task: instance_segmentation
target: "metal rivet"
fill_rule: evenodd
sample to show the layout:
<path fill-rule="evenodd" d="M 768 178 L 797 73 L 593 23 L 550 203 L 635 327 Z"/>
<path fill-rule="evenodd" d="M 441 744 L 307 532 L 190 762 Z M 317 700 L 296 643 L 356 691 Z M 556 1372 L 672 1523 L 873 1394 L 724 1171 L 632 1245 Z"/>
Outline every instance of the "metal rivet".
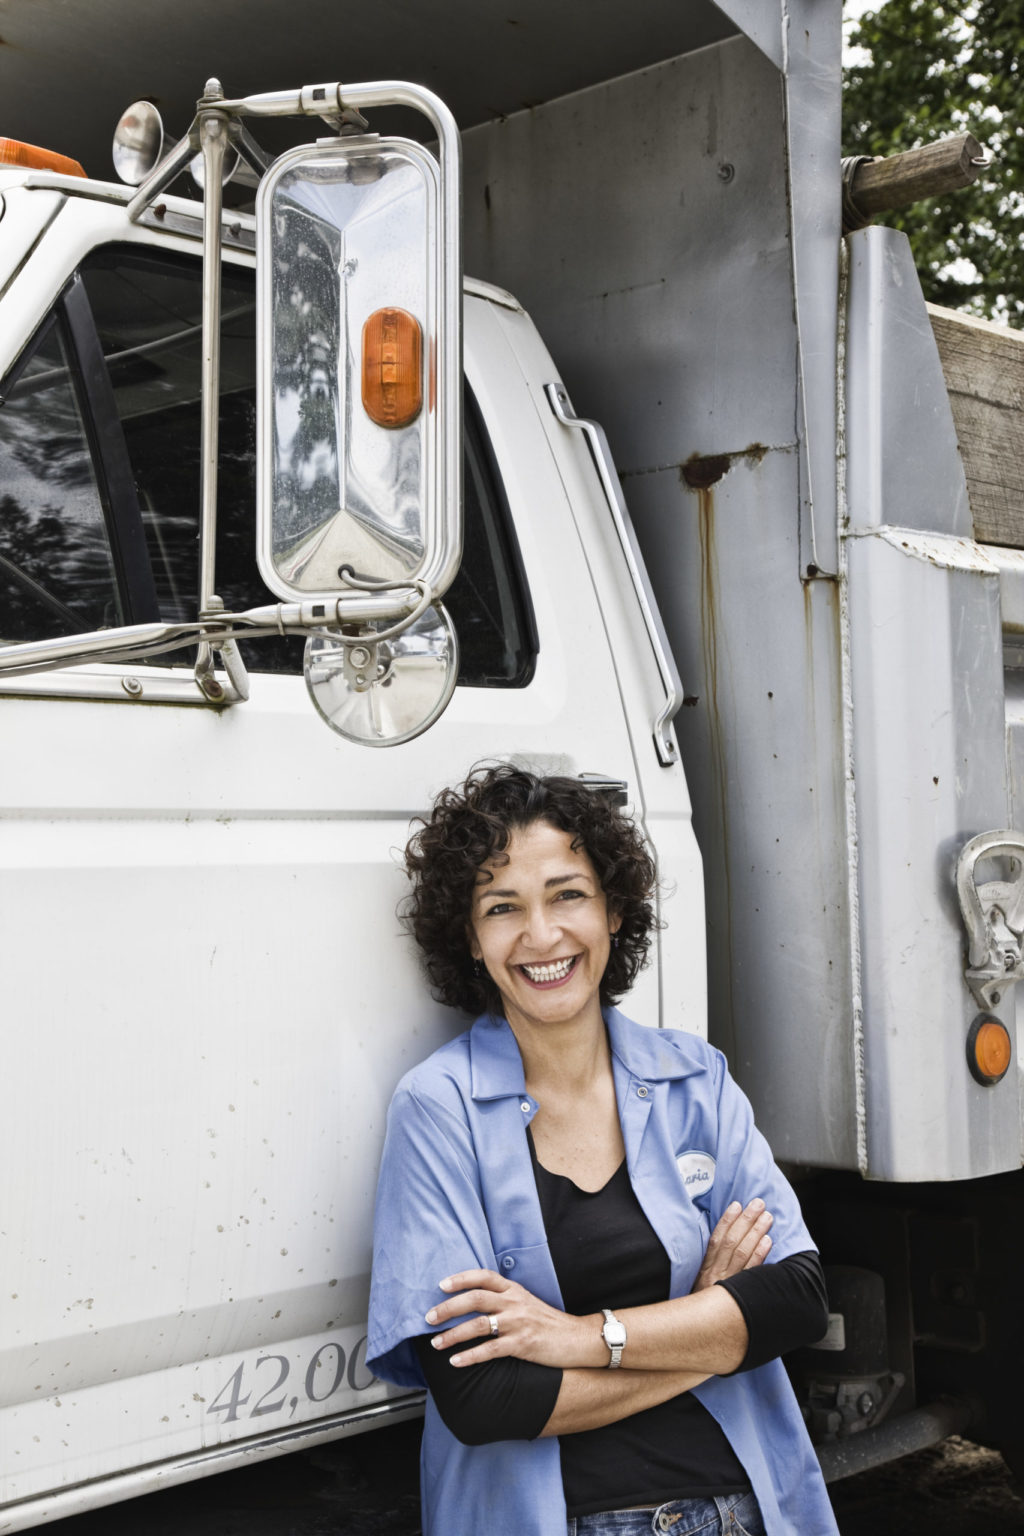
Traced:
<path fill-rule="evenodd" d="M 638 1097 L 645 1098 L 649 1096 L 649 1090 L 646 1086 L 642 1085 L 638 1087 L 637 1092 Z"/>
<path fill-rule="evenodd" d="M 121 679 L 122 687 L 126 694 L 132 697 L 137 697 L 142 695 L 143 691 L 143 686 L 137 677 L 127 676 Z"/>

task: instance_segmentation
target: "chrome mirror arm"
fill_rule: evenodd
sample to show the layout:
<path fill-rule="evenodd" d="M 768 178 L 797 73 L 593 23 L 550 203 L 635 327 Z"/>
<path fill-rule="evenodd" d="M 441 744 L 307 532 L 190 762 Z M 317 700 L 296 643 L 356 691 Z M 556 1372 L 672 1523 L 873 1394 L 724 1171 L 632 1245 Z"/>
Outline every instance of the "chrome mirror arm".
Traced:
<path fill-rule="evenodd" d="M 201 466 L 200 521 L 199 604 L 201 616 L 224 608 L 215 591 L 220 390 L 220 345 L 223 176 L 225 154 L 229 146 L 229 116 L 213 105 L 224 96 L 219 80 L 209 79 L 197 119 L 204 166 L 203 277 L 202 297 Z M 200 644 L 195 667 L 196 682 L 205 693 L 204 681 L 213 675 L 213 662 L 208 643 Z M 233 668 L 244 677 L 245 669 L 236 647 Z"/>
<path fill-rule="evenodd" d="M 197 117 L 186 134 L 153 170 L 139 187 L 127 206 L 127 216 L 131 222 L 136 222 L 159 194 L 167 188 L 188 165 L 198 151 L 199 146 Z"/>
<path fill-rule="evenodd" d="M 241 120 L 233 120 L 231 126 L 231 136 L 233 146 L 259 179 L 269 167 L 272 159 L 261 147 Z"/>
<path fill-rule="evenodd" d="M 271 604 L 237 613 L 224 611 L 220 598 L 214 598 L 209 613 L 194 621 L 174 623 L 148 623 L 0 647 L 0 678 L 32 674 L 91 662 L 108 664 L 138 660 L 197 645 L 220 654 L 232 685 L 241 697 L 248 697 L 248 681 L 235 641 L 294 635 L 327 639 L 347 647 L 391 640 L 418 622 L 433 601 L 433 591 L 419 580 L 409 590 L 409 612 L 385 630 L 360 633 L 341 633 L 341 626 L 351 627 L 339 601 L 307 600 L 300 603 Z M 212 676 L 212 667 L 204 667 L 201 675 Z"/>

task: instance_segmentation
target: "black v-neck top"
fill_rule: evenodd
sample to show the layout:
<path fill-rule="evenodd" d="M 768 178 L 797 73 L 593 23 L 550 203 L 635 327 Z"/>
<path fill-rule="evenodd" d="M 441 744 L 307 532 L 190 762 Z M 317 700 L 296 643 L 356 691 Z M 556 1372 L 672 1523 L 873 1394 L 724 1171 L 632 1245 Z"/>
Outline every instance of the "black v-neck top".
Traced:
<path fill-rule="evenodd" d="M 634 1505 L 733 1492 L 749 1486 L 748 1479 L 718 1423 L 691 1392 L 609 1425 L 560 1438 L 563 1483 L 569 1516 Z M 602 1190 L 583 1192 L 570 1178 L 551 1173 L 539 1163 L 530 1137 L 531 1157 L 552 1258 L 566 1311 L 578 1315 L 645 1305 L 668 1299 L 671 1275 L 669 1257 L 638 1203 L 624 1161 Z"/>
<path fill-rule="evenodd" d="M 560 1436 L 563 1483 L 569 1516 L 683 1498 L 708 1497 L 747 1488 L 748 1479 L 718 1423 L 691 1392 L 601 1428 Z M 566 1311 L 580 1315 L 659 1302 L 669 1297 L 671 1262 L 638 1202 L 623 1162 L 602 1189 L 591 1193 L 542 1167 L 527 1131 L 543 1221 Z M 537 1437 L 550 1417 L 561 1385 L 562 1370 L 506 1356 L 462 1371 L 449 1367 L 450 1351 L 434 1351 L 427 1335 L 416 1341 L 417 1353 L 435 1403 L 448 1428 L 465 1444 Z M 808 1251 L 722 1281 L 743 1311 L 749 1334 L 748 1352 L 741 1369 L 750 1369 L 795 1346 L 822 1336 L 827 1320 L 823 1278 L 816 1254 Z"/>

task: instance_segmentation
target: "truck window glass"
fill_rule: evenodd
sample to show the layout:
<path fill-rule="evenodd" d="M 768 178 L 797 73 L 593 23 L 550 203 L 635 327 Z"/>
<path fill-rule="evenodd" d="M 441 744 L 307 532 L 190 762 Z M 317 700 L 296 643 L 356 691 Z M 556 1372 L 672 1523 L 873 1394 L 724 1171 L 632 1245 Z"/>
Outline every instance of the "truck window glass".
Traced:
<path fill-rule="evenodd" d="M 10 642 L 70 634 L 116 625 L 123 620 L 103 506 L 76 391 L 77 387 L 60 321 L 53 315 L 34 339 L 3 386 L 4 403 L 0 413 L 0 638 Z"/>
<path fill-rule="evenodd" d="M 161 617 L 174 622 L 194 617 L 198 604 L 198 515 L 200 492 L 201 353 L 201 266 L 192 260 L 119 247 L 105 247 L 92 253 L 80 269 L 114 393 L 143 522 Z M 255 562 L 255 314 L 253 272 L 225 264 L 222 277 L 221 392 L 219 435 L 217 589 L 229 610 L 274 601 L 261 582 Z M 245 663 L 254 671 L 301 671 L 304 641 L 296 638 L 244 644 Z M 182 660 L 173 655 L 159 664 Z"/>
<path fill-rule="evenodd" d="M 114 245 L 97 250 L 83 263 L 82 274 L 114 391 L 147 538 L 161 616 L 176 620 L 194 614 L 197 603 L 201 348 L 201 273 L 198 261 Z M 476 405 L 468 400 L 466 440 L 466 533 L 464 565 L 447 598 L 462 650 L 459 683 L 471 686 L 524 686 L 532 674 L 535 649 L 531 617 L 507 514 Z M 255 562 L 255 317 L 253 272 L 225 264 L 222 291 L 221 388 L 217 587 L 229 610 L 273 601 L 261 582 Z M 254 671 L 300 671 L 304 641 L 291 639 L 243 644 L 246 663 Z"/>

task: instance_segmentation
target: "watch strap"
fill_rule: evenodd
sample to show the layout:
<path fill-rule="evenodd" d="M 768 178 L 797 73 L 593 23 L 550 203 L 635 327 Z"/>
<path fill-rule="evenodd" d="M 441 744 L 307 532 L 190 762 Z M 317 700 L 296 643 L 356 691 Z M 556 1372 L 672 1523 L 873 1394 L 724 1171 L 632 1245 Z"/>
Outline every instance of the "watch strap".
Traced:
<path fill-rule="evenodd" d="M 602 1330 L 602 1335 L 610 1353 L 608 1368 L 615 1369 L 620 1367 L 623 1350 L 627 1341 L 625 1325 L 615 1315 L 610 1308 L 602 1308 L 605 1321 Z"/>

